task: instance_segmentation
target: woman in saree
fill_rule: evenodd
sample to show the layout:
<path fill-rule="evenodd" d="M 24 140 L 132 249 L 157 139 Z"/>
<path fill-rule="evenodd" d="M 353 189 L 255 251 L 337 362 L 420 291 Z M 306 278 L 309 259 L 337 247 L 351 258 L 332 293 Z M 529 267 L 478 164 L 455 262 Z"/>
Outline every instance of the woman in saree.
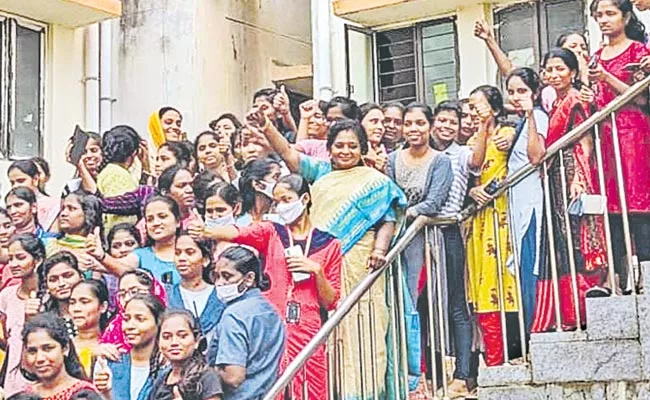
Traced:
<path fill-rule="evenodd" d="M 314 226 L 337 237 L 341 243 L 345 268 L 341 268 L 341 298 L 349 295 L 353 288 L 368 275 L 368 271 L 382 267 L 394 233 L 397 219 L 396 212 L 407 205 L 406 197 L 396 184 L 375 169 L 363 166 L 362 157 L 368 150 L 368 142 L 365 132 L 358 122 L 349 120 L 337 121 L 330 129 L 326 143 L 331 155 L 331 162 L 320 161 L 297 152 L 263 115 L 254 112 L 247 115 L 247 122 L 267 137 L 276 152 L 282 157 L 293 172 L 299 173 L 309 181 L 314 182 L 311 190 L 313 203 L 310 216 Z M 390 312 L 385 301 L 385 280 L 382 276 L 361 299 L 339 326 L 335 338 L 342 344 L 343 352 L 336 355 L 345 377 L 342 390 L 342 399 L 358 399 L 362 397 L 364 386 L 366 395 L 384 396 L 386 391 L 385 380 L 387 353 L 386 337 Z M 360 336 L 357 324 L 358 319 L 366 329 Z M 361 345 L 364 353 L 363 369 L 359 364 Z M 370 313 L 374 318 L 373 325 L 370 329 Z M 375 376 L 371 376 L 374 364 Z"/>
<path fill-rule="evenodd" d="M 178 142 L 186 140 L 186 133 L 182 131 L 182 123 L 183 119 L 180 111 L 172 107 L 166 106 L 152 113 L 149 119 L 149 131 L 151 135 L 151 138 L 156 149 L 166 142 Z"/>
<path fill-rule="evenodd" d="M 578 329 L 574 302 L 572 280 L 569 269 L 569 251 L 572 251 L 577 274 L 576 279 L 581 323 L 585 323 L 584 297 L 587 290 L 592 286 L 601 284 L 606 263 L 606 255 L 602 240 L 602 222 L 593 216 L 570 216 L 571 229 L 570 236 L 566 229 L 565 212 L 569 205 L 564 202 L 565 197 L 569 202 L 583 193 L 593 194 L 597 192 L 593 172 L 592 155 L 593 141 L 590 135 L 584 137 L 571 148 L 561 153 L 565 169 L 565 177 L 566 187 L 562 188 L 562 180 L 559 156 L 553 159 L 549 167 L 549 180 L 556 263 L 558 271 L 558 289 L 560 301 L 560 310 L 563 329 Z M 574 53 L 568 50 L 558 48 L 552 50 L 544 57 L 543 64 L 549 84 L 556 90 L 558 96 L 554 103 L 550 116 L 549 125 L 545 146 L 550 146 L 586 119 L 589 113 L 585 104 L 580 101 L 579 82 L 579 62 Z M 555 320 L 553 288 L 549 263 L 540 263 L 538 276 L 535 314 L 531 332 L 544 332 L 555 328 Z M 563 190 L 567 193 L 562 195 Z"/>
<path fill-rule="evenodd" d="M 488 366 L 501 365 L 504 361 L 504 350 L 502 336 L 503 327 L 500 318 L 500 305 L 498 279 L 497 252 L 499 252 L 503 274 L 503 302 L 506 312 L 516 312 L 518 303 L 514 276 L 507 269 L 505 263 L 508 257 L 510 248 L 509 238 L 506 195 L 502 195 L 493 200 L 487 192 L 506 178 L 508 150 L 514 139 L 515 131 L 512 127 L 502 125 L 498 119 L 504 108 L 502 96 L 497 88 L 486 85 L 472 90 L 470 101 L 477 111 L 480 120 L 479 128 L 487 137 L 486 155 L 478 179 L 478 185 L 470 190 L 469 195 L 480 205 L 488 205 L 476 213 L 471 223 L 467 246 L 468 280 L 468 296 L 476 314 L 479 326 L 482 332 L 485 345 L 485 360 Z M 497 233 L 494 229 L 494 211 L 499 219 Z M 472 145 L 472 140 L 467 144 Z"/>

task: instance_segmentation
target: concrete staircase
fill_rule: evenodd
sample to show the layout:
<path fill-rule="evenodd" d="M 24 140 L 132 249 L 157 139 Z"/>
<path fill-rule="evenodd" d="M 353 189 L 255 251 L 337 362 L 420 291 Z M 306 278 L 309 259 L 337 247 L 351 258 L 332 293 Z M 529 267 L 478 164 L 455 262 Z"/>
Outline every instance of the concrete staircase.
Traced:
<path fill-rule="evenodd" d="M 530 363 L 526 365 L 507 365 L 496 367 L 482 368 L 479 372 L 479 386 L 478 397 L 482 400 L 572 399 L 579 400 L 650 400 L 650 266 L 645 265 L 642 269 L 645 277 L 644 294 L 590 299 L 586 299 L 587 331 L 533 334 L 530 343 Z"/>

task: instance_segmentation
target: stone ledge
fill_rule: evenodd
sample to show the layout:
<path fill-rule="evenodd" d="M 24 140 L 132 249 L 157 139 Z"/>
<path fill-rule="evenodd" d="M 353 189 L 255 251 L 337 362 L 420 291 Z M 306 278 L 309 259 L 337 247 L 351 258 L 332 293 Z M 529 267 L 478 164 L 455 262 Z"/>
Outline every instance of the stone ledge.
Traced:
<path fill-rule="evenodd" d="M 571 342 L 583 342 L 588 340 L 587 333 L 583 331 L 568 331 L 564 332 L 559 332 L 537 333 L 532 334 L 530 340 L 530 344 L 543 343 Z"/>
<path fill-rule="evenodd" d="M 500 387 L 495 387 L 487 388 L 479 387 L 478 392 L 478 398 L 482 400 L 547 400 L 546 390 L 544 386 L 504 386 Z"/>
<path fill-rule="evenodd" d="M 639 337 L 639 328 L 637 318 L 637 296 L 632 295 L 628 296 L 619 296 L 603 298 L 586 298 L 587 335 L 589 340 L 631 339 L 635 339 Z"/>
<path fill-rule="evenodd" d="M 640 341 L 642 352 L 642 366 L 645 379 L 650 379 L 650 295 L 646 294 L 637 297 L 637 307 Z M 645 280 L 649 282 L 650 278 L 649 275 L 645 275 Z"/>
<path fill-rule="evenodd" d="M 528 365 L 507 365 L 479 368 L 478 383 L 480 387 L 491 387 L 528 384 L 532 382 L 532 374 Z"/>
<path fill-rule="evenodd" d="M 604 340 L 606 341 L 538 343 L 531 344 L 531 359 L 533 383 L 539 384 L 565 382 L 621 381 L 637 381 L 642 379 L 642 367 L 641 346 L 639 342 L 631 340 Z"/>

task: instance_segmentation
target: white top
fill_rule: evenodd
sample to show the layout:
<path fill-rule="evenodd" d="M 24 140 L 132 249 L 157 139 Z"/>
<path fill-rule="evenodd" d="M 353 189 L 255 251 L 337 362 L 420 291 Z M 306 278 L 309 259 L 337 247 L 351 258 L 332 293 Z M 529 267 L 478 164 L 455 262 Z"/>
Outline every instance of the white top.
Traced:
<path fill-rule="evenodd" d="M 181 297 L 183 301 L 184 307 L 194 315 L 198 311 L 197 319 L 201 315 L 207 304 L 209 298 L 214 288 L 213 286 L 209 285 L 206 288 L 200 291 L 190 291 L 186 289 L 181 286 L 179 286 Z"/>
<path fill-rule="evenodd" d="M 150 369 L 149 365 L 143 366 L 136 366 L 132 364 L 131 367 L 130 392 L 130 400 L 136 400 L 146 381 L 149 375 Z"/>

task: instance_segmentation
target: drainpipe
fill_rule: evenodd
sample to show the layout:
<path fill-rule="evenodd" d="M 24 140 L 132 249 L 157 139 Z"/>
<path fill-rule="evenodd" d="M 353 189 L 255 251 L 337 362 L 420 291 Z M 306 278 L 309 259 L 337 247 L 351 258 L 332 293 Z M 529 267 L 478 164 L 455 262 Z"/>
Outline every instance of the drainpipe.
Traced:
<path fill-rule="evenodd" d="M 85 38 L 85 68 L 84 75 L 85 97 L 85 130 L 99 132 L 99 39 L 99 24 L 94 24 L 86 27 Z"/>
<path fill-rule="evenodd" d="M 330 5 L 330 1 L 316 0 L 311 0 L 311 10 L 312 16 L 311 20 L 312 30 L 313 77 L 313 81 L 314 97 L 326 101 L 330 100 L 333 94 L 332 84 L 331 61 L 330 34 L 330 20 L 331 16 Z"/>
<path fill-rule="evenodd" d="M 99 103 L 100 107 L 99 122 L 100 133 L 102 134 L 107 131 L 112 127 L 112 38 L 112 21 L 105 21 L 100 23 L 100 50 L 99 54 L 100 92 Z"/>

